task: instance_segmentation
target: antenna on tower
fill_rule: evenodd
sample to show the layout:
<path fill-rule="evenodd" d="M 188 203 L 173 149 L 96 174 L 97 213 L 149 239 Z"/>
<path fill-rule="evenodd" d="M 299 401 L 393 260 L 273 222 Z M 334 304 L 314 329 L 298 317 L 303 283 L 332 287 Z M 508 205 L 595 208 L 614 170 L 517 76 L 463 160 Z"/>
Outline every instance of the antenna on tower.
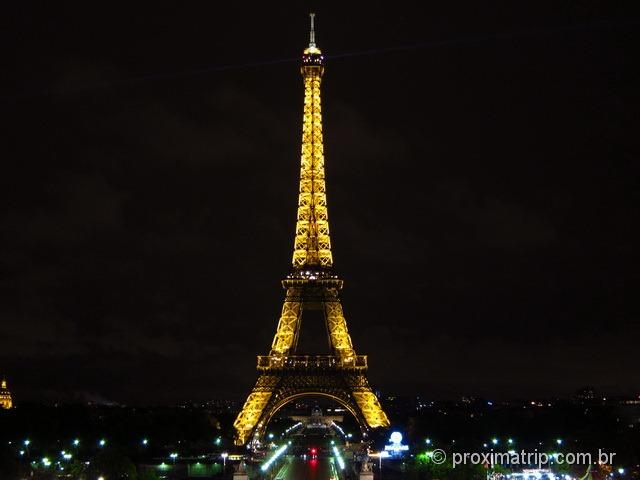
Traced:
<path fill-rule="evenodd" d="M 315 35 L 314 22 L 315 13 L 310 13 L 310 38 L 309 47 L 316 47 L 315 39 Z"/>

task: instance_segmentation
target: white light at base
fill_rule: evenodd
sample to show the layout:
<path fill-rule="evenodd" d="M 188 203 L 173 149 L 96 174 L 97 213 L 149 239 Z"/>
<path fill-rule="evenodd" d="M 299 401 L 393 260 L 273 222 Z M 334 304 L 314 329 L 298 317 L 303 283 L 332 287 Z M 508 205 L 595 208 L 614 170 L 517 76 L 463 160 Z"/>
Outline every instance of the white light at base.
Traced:
<path fill-rule="evenodd" d="M 336 459 L 341 470 L 344 470 L 345 466 L 344 460 L 342 458 L 337 447 L 335 446 L 333 446 L 333 451 L 335 455 Z"/>
<path fill-rule="evenodd" d="M 286 444 L 278 448 L 274 453 L 269 460 L 267 460 L 261 467 L 261 471 L 266 472 L 269 468 L 285 451 L 288 447 L 290 445 Z"/>
<path fill-rule="evenodd" d="M 402 455 L 401 451 L 402 452 L 409 450 L 409 446 L 402 444 L 403 437 L 401 433 L 397 431 L 391 432 L 390 440 L 391 444 L 385 445 L 384 450 L 390 452 L 394 455 Z"/>

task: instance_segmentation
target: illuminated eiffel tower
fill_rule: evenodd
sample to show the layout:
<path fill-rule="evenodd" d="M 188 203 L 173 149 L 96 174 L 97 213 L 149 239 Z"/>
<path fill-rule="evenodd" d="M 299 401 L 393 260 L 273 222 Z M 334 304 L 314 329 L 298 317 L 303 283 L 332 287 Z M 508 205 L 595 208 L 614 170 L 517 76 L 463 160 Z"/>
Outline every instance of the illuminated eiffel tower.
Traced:
<path fill-rule="evenodd" d="M 303 52 L 301 70 L 304 81 L 304 105 L 300 183 L 292 271 L 282 282 L 286 294 L 276 333 L 269 355 L 257 357 L 258 380 L 234 423 L 237 444 L 256 443 L 260 441 L 270 420 L 279 409 L 294 399 L 304 396 L 323 396 L 331 398 L 347 409 L 357 419 L 364 433 L 372 428 L 389 426 L 389 422 L 366 378 L 367 357 L 355 354 L 338 294 L 344 283 L 333 271 L 326 198 L 321 109 L 321 81 L 324 70 L 323 57 L 315 42 L 314 14 L 311 14 L 310 45 Z M 297 350 L 302 317 L 305 310 L 319 310 L 323 313 L 331 354 L 324 356 L 303 355 Z"/>

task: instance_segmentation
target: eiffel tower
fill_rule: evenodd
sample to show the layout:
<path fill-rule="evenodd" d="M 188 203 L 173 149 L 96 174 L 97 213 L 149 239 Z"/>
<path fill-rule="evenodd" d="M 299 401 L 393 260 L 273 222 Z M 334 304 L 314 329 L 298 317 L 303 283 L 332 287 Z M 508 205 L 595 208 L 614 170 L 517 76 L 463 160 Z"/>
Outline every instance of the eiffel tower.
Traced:
<path fill-rule="evenodd" d="M 315 42 L 314 17 L 312 12 L 309 45 L 303 52 L 301 70 L 304 82 L 304 105 L 300 181 L 297 217 L 291 273 L 281 282 L 286 293 L 281 314 L 269 355 L 257 357 L 258 380 L 234 423 L 237 445 L 259 443 L 271 418 L 284 405 L 297 398 L 305 396 L 322 396 L 330 398 L 342 405 L 356 418 L 365 434 L 371 428 L 390 426 L 389 422 L 366 378 L 367 356 L 356 354 L 347 327 L 339 297 L 343 282 L 334 272 L 326 200 L 321 107 L 321 81 L 324 70 L 324 59 Z M 298 348 L 302 315 L 306 310 L 320 310 L 324 318 L 331 354 L 323 356 L 302 355 Z"/>

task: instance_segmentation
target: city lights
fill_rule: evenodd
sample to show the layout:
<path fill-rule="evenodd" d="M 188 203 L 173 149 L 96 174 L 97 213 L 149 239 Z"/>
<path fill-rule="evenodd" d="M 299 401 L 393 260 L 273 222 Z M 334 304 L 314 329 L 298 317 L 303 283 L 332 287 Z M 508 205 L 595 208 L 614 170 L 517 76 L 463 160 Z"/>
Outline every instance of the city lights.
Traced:
<path fill-rule="evenodd" d="M 403 437 L 401 433 L 397 431 L 393 431 L 390 436 L 390 444 L 385 445 L 384 450 L 388 452 L 394 456 L 402 456 L 404 452 L 409 450 L 409 446 L 402 444 Z"/>
<path fill-rule="evenodd" d="M 285 430 L 285 434 L 287 434 L 291 432 L 293 430 L 297 428 L 302 426 L 304 424 L 301 422 L 297 422 L 297 423 L 289 427 Z"/>
<path fill-rule="evenodd" d="M 261 471 L 266 472 L 270 467 L 287 449 L 289 445 L 285 444 L 278 448 L 270 458 L 261 466 Z"/>
<path fill-rule="evenodd" d="M 343 437 L 346 437 L 346 435 L 343 429 L 338 425 L 334 422 L 332 420 L 331 425 L 331 426 L 338 430 Z"/>
<path fill-rule="evenodd" d="M 338 463 L 341 470 L 344 470 L 345 466 L 344 460 L 343 460 L 337 447 L 338 446 L 333 446 L 333 451 L 336 459 Z"/>
<path fill-rule="evenodd" d="M 9 211 L 0 215 L 2 283 L 8 293 L 0 304 L 3 337 L 0 376 L 0 480 L 383 480 L 640 480 L 640 408 L 636 353 L 640 344 L 634 283 L 640 230 L 633 207 L 637 194 L 639 94 L 629 74 L 638 62 L 640 28 L 615 2 L 582 1 L 556 7 L 450 6 L 430 12 L 395 2 L 329 11 L 326 52 L 315 43 L 314 13 L 308 38 L 288 46 L 304 8 L 252 8 L 232 2 L 208 2 L 204 7 L 80 9 L 27 10 L 8 22 L 19 64 L 6 69 L 17 76 L 1 92 L 8 125 L 3 192 Z M 332 251 L 346 242 L 344 280 Z M 290 192 L 290 224 L 277 212 Z M 349 329 L 342 300 L 356 302 Z M 359 293 L 342 292 L 352 275 Z M 277 311 L 267 288 L 271 269 Z"/>
<path fill-rule="evenodd" d="M 221 455 L 222 460 L 223 458 L 223 475 L 225 474 L 226 470 L 226 460 L 228 456 L 228 453 L 224 452 Z"/>

